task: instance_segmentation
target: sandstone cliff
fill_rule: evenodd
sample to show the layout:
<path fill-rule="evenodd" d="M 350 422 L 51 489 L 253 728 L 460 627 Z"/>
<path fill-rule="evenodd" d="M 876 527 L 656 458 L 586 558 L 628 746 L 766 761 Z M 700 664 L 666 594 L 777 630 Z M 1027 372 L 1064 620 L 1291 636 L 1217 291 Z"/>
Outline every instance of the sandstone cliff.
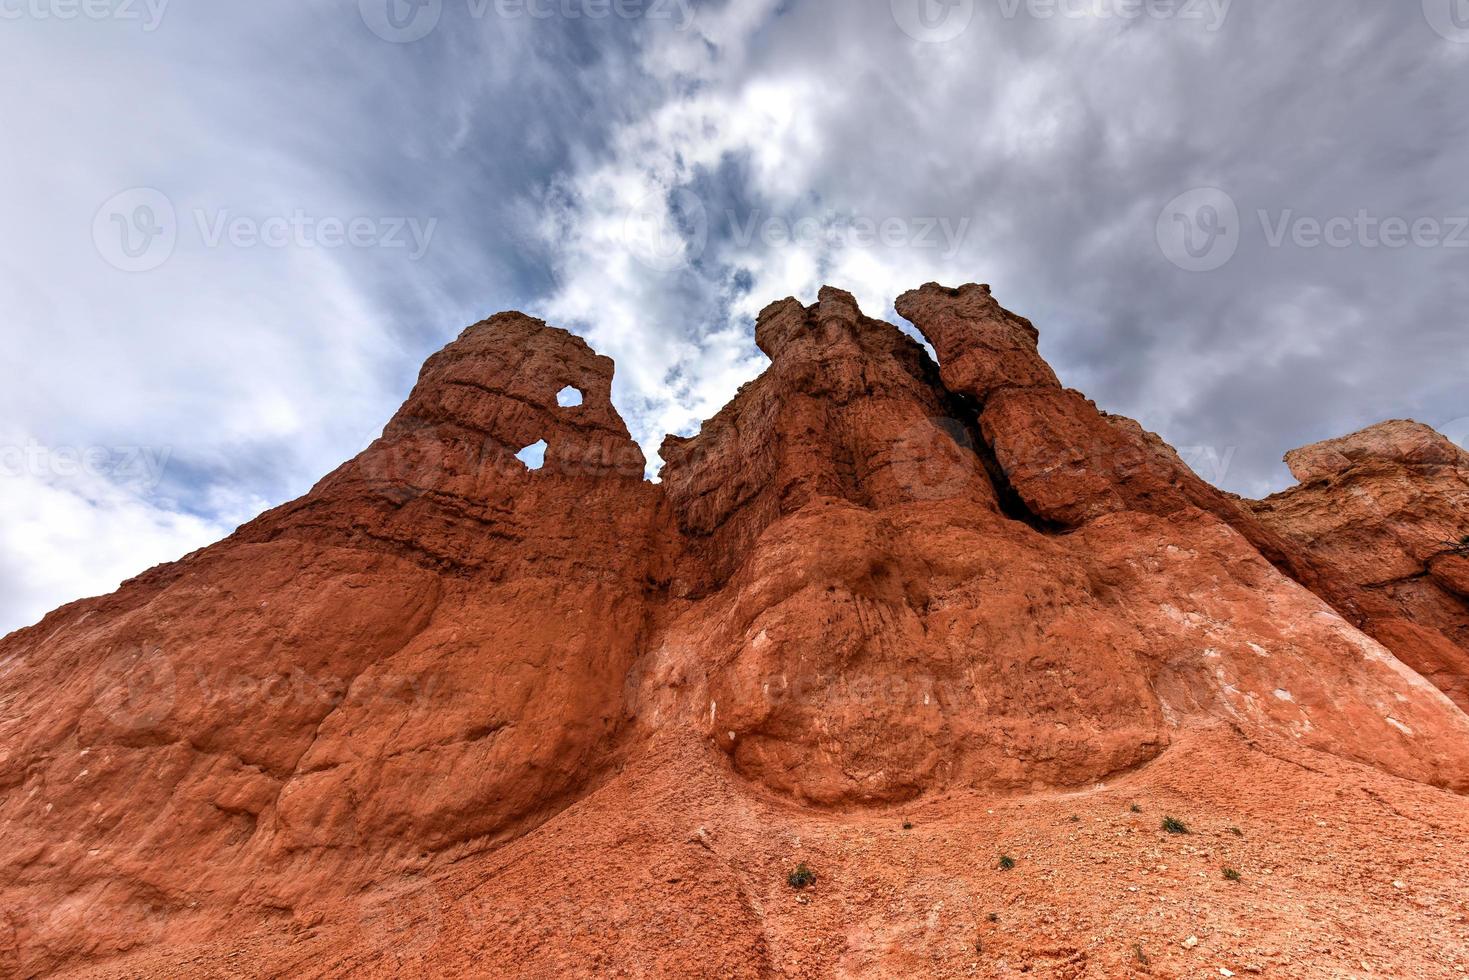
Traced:
<path fill-rule="evenodd" d="M 1398 656 L 1449 695 L 1462 709 L 1469 710 L 1469 546 L 1469 454 L 1424 424 L 1393 420 L 1340 439 L 1323 442 L 1294 451 L 1285 458 L 1300 485 L 1253 505 L 1261 520 L 1291 540 L 1298 552 L 1331 569 L 1338 594 L 1350 594 L 1358 625 L 1394 651 Z"/>
<path fill-rule="evenodd" d="M 644 481 L 644 459 L 610 401 L 613 365 L 576 337 L 515 312 L 486 319 L 428 361 L 411 396 L 374 444 L 299 499 L 262 516 L 225 541 L 126 583 L 114 596 L 72 604 L 0 642 L 0 886 L 6 910 L 0 969 L 28 976 L 64 968 L 136 973 L 462 971 L 487 975 L 777 975 L 967 975 L 1003 972 L 977 935 L 992 851 L 966 863 L 956 841 L 1002 834 L 1042 852 L 1078 838 L 1025 814 L 1078 804 L 1117 861 L 1141 861 L 1151 833 L 1114 794 L 1150 791 L 1176 805 L 1254 812 L 1262 829 L 1307 798 L 1354 815 L 1372 799 L 1380 846 L 1429 848 L 1404 814 L 1441 808 L 1434 845 L 1469 840 L 1469 562 L 1469 457 L 1426 427 L 1394 422 L 1289 457 L 1301 486 L 1256 504 L 1204 483 L 1159 438 L 1064 387 L 1037 352 L 1035 327 L 1000 307 L 986 286 L 928 285 L 897 301 L 938 357 L 829 287 L 812 307 L 784 299 L 761 313 L 754 337 L 772 363 L 693 437 L 666 440 L 661 484 Z M 1065 906 L 1106 942 L 1057 941 L 1035 923 L 995 941 L 1048 976 L 1110 976 L 1144 967 L 1132 945 L 1159 942 L 1159 922 L 1102 913 L 1086 872 L 1070 866 L 1063 894 L 1009 898 Z M 920 859 L 944 887 L 913 886 L 911 839 L 890 838 L 902 812 L 946 827 Z M 814 895 L 795 905 L 779 868 L 801 856 L 804 838 L 825 858 Z M 1250 774 L 1289 794 L 1263 800 L 1214 784 Z M 1401 938 L 1402 966 L 1431 970 L 1427 953 Z M 545 465 L 532 471 L 515 453 L 544 440 Z M 1346 908 L 1368 901 L 1341 884 L 1320 884 Z M 1439 885 L 1463 913 L 1464 885 Z"/>

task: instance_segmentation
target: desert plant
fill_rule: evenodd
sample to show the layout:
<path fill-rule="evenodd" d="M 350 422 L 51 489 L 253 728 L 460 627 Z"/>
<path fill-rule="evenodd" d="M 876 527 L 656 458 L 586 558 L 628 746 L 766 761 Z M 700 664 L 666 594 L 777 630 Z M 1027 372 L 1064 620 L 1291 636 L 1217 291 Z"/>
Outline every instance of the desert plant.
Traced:
<path fill-rule="evenodd" d="M 909 821 L 904 821 L 902 825 L 902 829 L 907 830 L 913 829 L 913 824 Z"/>
<path fill-rule="evenodd" d="M 1462 556 L 1469 556 L 1469 535 L 1465 535 L 1456 540 L 1450 540 L 1442 542 L 1444 549 L 1440 554 L 1450 554 Z"/>
<path fill-rule="evenodd" d="M 1234 835 L 1240 837 L 1244 837 L 1243 831 L 1237 827 L 1232 826 L 1228 828 L 1229 832 Z"/>
<path fill-rule="evenodd" d="M 1139 805 L 1135 803 L 1130 806 L 1130 812 L 1136 814 L 1140 814 L 1142 811 Z"/>
<path fill-rule="evenodd" d="M 798 864 L 796 868 L 789 874 L 787 880 L 790 887 L 800 890 L 814 884 L 816 880 L 815 875 L 804 862 Z"/>
<path fill-rule="evenodd" d="M 1241 874 L 1238 870 L 1231 867 L 1226 867 L 1222 869 L 1222 875 L 1224 879 L 1233 882 L 1241 881 Z"/>
<path fill-rule="evenodd" d="M 1016 863 L 1012 857 L 1006 854 L 1002 854 L 999 859 L 998 866 L 1002 870 L 1010 870 L 1014 868 Z"/>
<path fill-rule="evenodd" d="M 994 912 L 989 912 L 987 916 L 987 921 L 991 923 L 997 923 L 999 919 L 998 913 Z"/>
<path fill-rule="evenodd" d="M 1169 816 L 1165 816 L 1162 821 L 1161 828 L 1169 834 L 1186 834 L 1190 833 L 1189 828 L 1181 821 Z"/>

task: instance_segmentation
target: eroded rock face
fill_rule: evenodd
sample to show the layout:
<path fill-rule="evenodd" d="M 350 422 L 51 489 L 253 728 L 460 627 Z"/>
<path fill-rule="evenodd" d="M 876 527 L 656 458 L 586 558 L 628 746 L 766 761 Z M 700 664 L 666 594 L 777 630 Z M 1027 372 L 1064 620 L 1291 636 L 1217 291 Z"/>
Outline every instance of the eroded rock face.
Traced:
<path fill-rule="evenodd" d="M 1429 430 L 1395 428 L 1305 451 L 1292 463 L 1310 484 L 1254 506 L 1205 485 L 1158 437 L 1064 389 L 1037 352 L 1035 327 L 996 304 L 988 287 L 928 285 L 897 302 L 940 358 L 829 287 L 810 308 L 788 298 L 761 313 L 755 339 L 772 364 L 693 437 L 667 440 L 661 484 L 643 480 L 644 459 L 610 402 L 612 364 L 570 334 L 513 312 L 477 324 L 432 359 L 382 438 L 299 500 L 260 517 L 227 540 L 0 640 L 0 884 L 14 941 L 0 949 L 4 969 L 33 973 L 149 944 L 189 942 L 242 915 L 310 926 L 335 897 L 374 894 L 517 837 L 609 780 L 652 744 L 799 805 L 838 812 L 938 795 L 1085 786 L 1144 765 L 1192 729 L 1221 725 L 1294 751 L 1321 750 L 1423 783 L 1469 790 L 1469 717 L 1441 692 L 1463 699 L 1466 557 L 1429 542 L 1467 533 L 1463 457 Z M 543 439 L 546 465 L 531 472 L 514 454 Z M 575 408 L 557 403 L 567 385 L 583 396 Z"/>
<path fill-rule="evenodd" d="M 18 912 L 20 962 L 34 968 L 157 940 L 147 924 L 164 921 L 184 937 L 240 904 L 289 910 L 468 847 L 480 847 L 546 817 L 605 770 L 624 712 L 623 685 L 641 641 L 648 578 L 663 564 L 658 491 L 643 481 L 643 459 L 609 401 L 612 366 L 575 336 L 509 313 L 476 325 L 425 365 L 419 384 L 379 440 L 300 499 L 261 517 L 218 545 L 132 580 L 113 596 L 71 605 L 3 641 L 5 717 L 0 722 L 0 819 L 5 827 L 0 869 L 5 905 Z M 546 440 L 547 470 L 532 473 L 514 457 L 525 444 Z M 560 408 L 556 394 L 569 384 L 585 393 L 581 407 Z M 89 928 L 72 928 L 58 907 L 85 917 Z"/>
<path fill-rule="evenodd" d="M 1427 426 L 1402 420 L 1386 422 L 1351 435 L 1295 450 L 1285 460 L 1301 484 L 1253 506 L 1263 521 L 1289 538 L 1301 552 L 1331 569 L 1339 590 L 1352 596 L 1358 624 L 1448 694 L 1462 708 L 1469 709 L 1469 546 L 1469 454 Z"/>
<path fill-rule="evenodd" d="M 1265 556 L 1292 577 L 1316 586 L 1318 575 L 1280 537 L 1263 526 L 1243 503 L 1204 482 L 1158 437 L 1133 420 L 1104 413 L 1078 391 L 1063 389 L 1037 351 L 1035 327 L 996 304 L 988 286 L 971 284 L 955 290 L 932 283 L 899 296 L 895 307 L 929 339 L 940 357 L 942 379 L 950 390 L 973 399 L 984 438 L 998 459 L 1007 480 L 1032 514 L 1067 528 L 1076 528 L 1103 514 L 1131 509 L 1165 516 L 1191 507 L 1207 511 L 1234 527 Z"/>

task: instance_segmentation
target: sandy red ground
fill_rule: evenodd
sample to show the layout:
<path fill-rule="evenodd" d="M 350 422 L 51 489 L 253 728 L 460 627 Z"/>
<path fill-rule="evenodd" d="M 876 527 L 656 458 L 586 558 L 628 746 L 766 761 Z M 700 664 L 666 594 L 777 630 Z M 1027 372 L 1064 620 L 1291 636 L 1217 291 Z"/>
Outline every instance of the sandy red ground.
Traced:
<path fill-rule="evenodd" d="M 1139 771 L 1084 791 L 991 798 L 960 794 L 907 807 L 853 813 L 813 812 L 773 799 L 740 780 L 695 740 L 664 739 L 641 761 L 536 831 L 505 848 L 430 877 L 411 878 L 324 913 L 319 922 L 246 922 L 209 943 L 136 953 L 72 977 L 160 976 L 889 977 L 1453 977 L 1469 969 L 1469 801 L 1319 754 L 1300 765 L 1220 729 L 1191 736 Z M 816 884 L 798 892 L 786 879 L 799 862 L 816 874 Z M 1187 835 L 1163 831 L 1165 815 L 1184 822 Z"/>

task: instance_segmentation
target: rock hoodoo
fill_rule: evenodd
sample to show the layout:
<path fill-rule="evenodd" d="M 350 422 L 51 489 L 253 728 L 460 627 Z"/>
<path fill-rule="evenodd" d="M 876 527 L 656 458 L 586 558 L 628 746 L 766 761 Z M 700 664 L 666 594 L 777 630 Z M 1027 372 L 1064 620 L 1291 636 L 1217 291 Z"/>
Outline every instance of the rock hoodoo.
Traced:
<path fill-rule="evenodd" d="M 897 808 L 930 807 L 947 840 L 997 833 L 991 813 L 1123 785 L 1223 807 L 1216 771 L 1268 775 L 1292 800 L 1233 801 L 1268 821 L 1301 799 L 1400 800 L 1385 833 L 1412 807 L 1447 806 L 1444 835 L 1469 830 L 1469 547 L 1469 455 L 1424 425 L 1395 421 L 1289 455 L 1299 486 L 1261 502 L 1242 500 L 1206 484 L 1158 437 L 1065 388 L 1037 351 L 1035 327 L 996 303 L 988 287 L 927 285 L 896 301 L 938 356 L 829 287 L 811 307 L 786 298 L 761 313 L 754 338 L 772 363 L 693 437 L 666 440 L 661 484 L 644 480 L 644 458 L 610 401 L 613 365 L 575 336 L 515 312 L 479 322 L 433 358 L 382 437 L 311 490 L 212 546 L 0 640 L 0 945 L 0 972 L 28 975 L 86 966 L 123 975 L 250 970 L 332 975 L 419 968 L 515 975 L 775 976 L 788 956 L 809 976 L 947 975 L 976 960 L 974 868 L 947 868 L 945 897 L 887 883 L 902 845 L 872 836 Z M 800 850 L 802 835 L 851 874 L 822 869 L 815 890 L 842 897 L 804 929 L 785 924 L 777 864 Z M 1098 912 L 1086 928 L 1117 940 L 1043 976 L 1113 976 L 1155 924 Z M 868 914 L 880 891 L 900 910 L 889 938 Z M 515 454 L 544 441 L 544 465 L 532 471 Z"/>

